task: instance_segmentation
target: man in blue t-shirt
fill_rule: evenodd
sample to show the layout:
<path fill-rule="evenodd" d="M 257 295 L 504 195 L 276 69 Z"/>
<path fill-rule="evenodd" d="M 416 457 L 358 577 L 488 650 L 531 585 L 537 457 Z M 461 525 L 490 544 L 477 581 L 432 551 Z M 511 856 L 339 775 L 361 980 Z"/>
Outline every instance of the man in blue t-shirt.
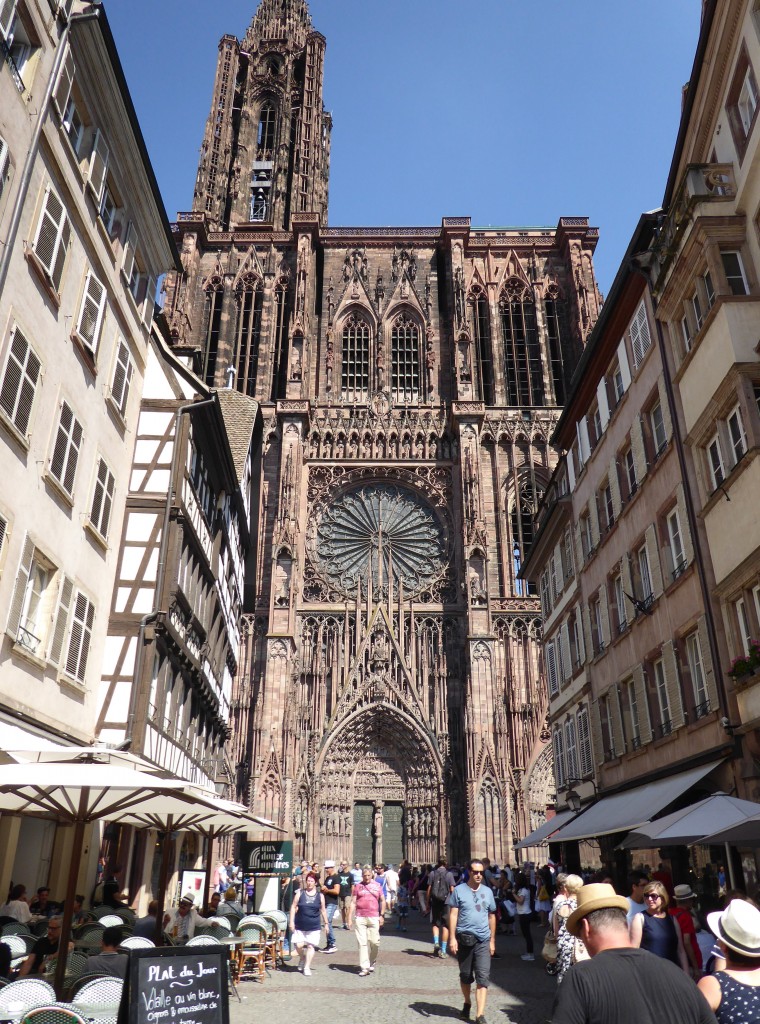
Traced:
<path fill-rule="evenodd" d="M 463 1020 L 470 1021 L 471 1009 L 471 987 L 474 981 L 476 985 L 476 1024 L 486 1024 L 484 1013 L 490 976 L 491 958 L 495 952 L 496 907 L 492 890 L 483 884 L 484 867 L 482 862 L 476 859 L 470 862 L 467 882 L 458 884 L 446 901 L 449 907 L 450 949 L 459 962 L 460 982 L 464 1003 L 461 1014 Z"/>

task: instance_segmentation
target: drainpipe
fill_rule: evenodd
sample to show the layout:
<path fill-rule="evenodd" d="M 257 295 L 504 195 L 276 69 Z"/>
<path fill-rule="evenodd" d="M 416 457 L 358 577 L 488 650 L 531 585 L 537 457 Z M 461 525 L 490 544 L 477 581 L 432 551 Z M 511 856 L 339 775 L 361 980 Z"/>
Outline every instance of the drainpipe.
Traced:
<path fill-rule="evenodd" d="M 680 430 L 675 402 L 673 385 L 661 323 L 657 317 L 658 302 L 652 290 L 650 276 L 642 267 L 637 266 L 635 254 L 629 261 L 630 268 L 644 277 L 647 283 L 653 310 L 664 383 L 673 429 L 673 435 L 684 491 L 684 501 L 695 554 L 696 567 L 705 613 L 706 624 L 716 686 L 721 711 L 724 715 L 728 714 L 727 692 L 721 671 L 716 629 L 710 592 L 706 576 L 704 561 L 700 539 L 697 529 L 697 517 L 687 469 L 684 445 Z"/>
<path fill-rule="evenodd" d="M 176 501 L 177 491 L 177 477 L 180 461 L 180 451 L 179 434 L 181 417 L 192 410 L 215 403 L 215 397 L 188 403 L 178 407 L 175 413 L 174 432 L 174 444 L 169 489 L 166 497 L 154 595 L 153 610 L 141 618 L 138 634 L 138 644 L 128 718 L 126 735 L 120 747 L 127 749 L 132 745 L 143 666 L 146 627 L 157 620 L 161 610 L 162 594 L 165 580 L 168 549 L 168 539 L 171 513 Z"/>
<path fill-rule="evenodd" d="M 48 113 L 50 102 L 66 50 L 72 19 L 65 15 L 65 23 L 60 35 L 51 73 L 47 82 L 44 97 L 41 104 L 22 172 L 18 190 L 11 217 L 8 232 L 0 258 L 0 294 L 3 290 L 23 211 L 25 206 L 34 167 L 39 150 L 39 144 L 43 126 Z M 76 17 L 92 17 L 97 15 L 82 15 Z"/>

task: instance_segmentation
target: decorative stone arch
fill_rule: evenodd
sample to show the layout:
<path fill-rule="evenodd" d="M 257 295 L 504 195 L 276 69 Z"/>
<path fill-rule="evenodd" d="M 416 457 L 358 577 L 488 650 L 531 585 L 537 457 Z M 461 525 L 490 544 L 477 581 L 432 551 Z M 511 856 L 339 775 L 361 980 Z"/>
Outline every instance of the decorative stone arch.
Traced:
<path fill-rule="evenodd" d="M 556 798 L 556 791 L 551 743 L 546 742 L 536 748 L 535 754 L 526 771 L 523 783 L 524 787 L 524 800 L 529 819 L 528 827 L 531 831 L 539 827 L 546 819 L 546 808 L 553 806 Z"/>
<path fill-rule="evenodd" d="M 435 740 L 421 724 L 403 710 L 385 701 L 379 701 L 367 706 L 358 708 L 339 722 L 324 738 L 316 760 L 316 801 L 310 812 L 317 836 L 318 856 L 333 855 L 353 859 L 352 829 L 346 829 L 346 813 L 352 817 L 357 803 L 372 803 L 382 819 L 382 804 L 389 802 L 403 806 L 404 853 L 414 863 L 434 861 L 440 848 L 445 848 L 444 823 L 447 819 L 443 803 L 443 762 Z M 382 848 L 377 847 L 377 833 L 373 855 L 382 856 Z"/>

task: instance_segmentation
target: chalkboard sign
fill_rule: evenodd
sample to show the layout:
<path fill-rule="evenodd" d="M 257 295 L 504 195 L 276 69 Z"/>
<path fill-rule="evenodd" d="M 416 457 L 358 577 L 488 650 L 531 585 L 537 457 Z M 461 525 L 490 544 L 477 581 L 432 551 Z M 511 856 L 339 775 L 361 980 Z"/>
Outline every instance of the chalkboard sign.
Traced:
<path fill-rule="evenodd" d="M 228 987 L 228 947 L 202 945 L 187 947 L 169 947 L 129 950 L 130 959 L 118 1016 L 118 1024 L 229 1024 Z"/>

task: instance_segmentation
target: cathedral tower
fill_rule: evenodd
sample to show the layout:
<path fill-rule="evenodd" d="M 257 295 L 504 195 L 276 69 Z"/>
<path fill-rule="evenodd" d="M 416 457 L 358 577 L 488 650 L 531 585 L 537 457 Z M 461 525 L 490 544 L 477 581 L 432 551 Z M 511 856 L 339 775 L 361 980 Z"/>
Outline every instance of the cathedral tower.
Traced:
<path fill-rule="evenodd" d="M 232 387 L 260 401 L 265 423 L 253 533 L 256 540 L 246 582 L 243 647 L 232 702 L 238 795 L 288 831 L 301 855 L 432 862 L 441 849 L 460 860 L 475 852 L 502 863 L 554 801 L 546 726 L 547 696 L 540 659 L 540 602 L 518 578 L 520 560 L 532 537 L 534 512 L 556 461 L 549 444 L 572 369 L 600 309 L 592 261 L 598 234 L 585 218 L 563 218 L 556 228 L 473 229 L 467 217 L 444 218 L 439 227 L 345 229 L 326 225 L 330 119 L 322 107 L 323 37 L 314 32 L 303 0 L 262 0 L 244 41 L 223 37 L 192 211 L 179 214 L 175 230 L 185 272 L 167 279 L 164 315 L 177 351 L 193 359 L 209 384 Z"/>

